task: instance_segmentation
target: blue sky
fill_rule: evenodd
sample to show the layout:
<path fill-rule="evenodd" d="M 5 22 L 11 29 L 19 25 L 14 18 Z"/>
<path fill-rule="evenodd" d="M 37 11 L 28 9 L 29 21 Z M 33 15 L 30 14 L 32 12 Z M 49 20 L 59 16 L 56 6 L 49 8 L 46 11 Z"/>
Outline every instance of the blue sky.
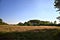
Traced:
<path fill-rule="evenodd" d="M 55 7 L 54 9 L 54 0 L 0 0 L 0 18 L 2 18 L 4 22 L 11 24 L 15 24 L 19 22 L 23 22 L 33 19 L 35 19 L 47 21 L 55 21 L 57 16 L 58 16 L 58 12 L 57 14 Z"/>

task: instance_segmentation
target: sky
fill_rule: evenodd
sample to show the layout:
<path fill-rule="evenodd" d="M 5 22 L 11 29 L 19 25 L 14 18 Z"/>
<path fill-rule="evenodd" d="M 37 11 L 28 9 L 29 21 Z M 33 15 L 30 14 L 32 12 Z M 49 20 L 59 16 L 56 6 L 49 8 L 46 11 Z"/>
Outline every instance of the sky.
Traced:
<path fill-rule="evenodd" d="M 56 17 L 58 17 L 59 14 L 57 13 L 55 8 L 54 7 L 54 0 L 0 0 L 0 18 L 4 20 L 3 21 L 9 24 L 16 24 L 20 22 L 24 22 L 30 20 L 36 19 L 46 21 L 53 21 L 57 20 Z"/>

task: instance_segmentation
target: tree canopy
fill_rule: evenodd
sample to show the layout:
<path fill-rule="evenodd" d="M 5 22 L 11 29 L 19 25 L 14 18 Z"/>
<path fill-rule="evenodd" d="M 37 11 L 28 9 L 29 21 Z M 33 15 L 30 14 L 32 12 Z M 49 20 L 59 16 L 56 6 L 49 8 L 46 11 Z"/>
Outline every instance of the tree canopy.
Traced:
<path fill-rule="evenodd" d="M 59 9 L 57 11 L 60 11 L 60 0 L 55 0 L 55 6 L 54 4 L 55 8 Z M 60 16 L 58 16 L 57 19 L 60 20 Z M 60 13 L 60 12 L 59 12 L 59 13 Z"/>
<path fill-rule="evenodd" d="M 55 5 L 54 6 L 59 9 L 57 10 L 60 11 L 60 0 L 55 0 Z"/>
<path fill-rule="evenodd" d="M 37 20 L 30 20 L 28 21 L 23 23 L 19 22 L 21 23 L 18 23 L 18 25 L 23 26 L 39 26 L 44 25 L 45 26 L 46 25 L 47 26 L 56 24 L 56 20 L 54 23 L 49 21 L 45 21 Z"/>
<path fill-rule="evenodd" d="M 7 25 L 7 23 L 3 22 L 3 21 L 0 17 L 0 25 Z"/>
<path fill-rule="evenodd" d="M 0 23 L 2 23 L 2 19 L 0 19 Z"/>

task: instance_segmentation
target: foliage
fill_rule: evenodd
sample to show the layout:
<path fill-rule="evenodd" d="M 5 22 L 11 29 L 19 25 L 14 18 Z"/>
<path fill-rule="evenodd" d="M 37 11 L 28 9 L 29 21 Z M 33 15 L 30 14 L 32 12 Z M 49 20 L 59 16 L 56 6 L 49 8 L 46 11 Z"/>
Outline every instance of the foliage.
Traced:
<path fill-rule="evenodd" d="M 25 26 L 31 26 L 33 25 L 29 22 L 25 22 L 24 25 Z"/>
<path fill-rule="evenodd" d="M 57 8 L 59 12 L 60 10 L 60 0 L 55 0 L 55 6 L 54 4 L 55 8 Z M 60 20 L 60 16 L 56 18 L 58 19 L 59 20 Z"/>
<path fill-rule="evenodd" d="M 0 25 L 9 25 L 7 23 L 3 22 L 2 18 L 1 20 L 0 18 Z"/>
<path fill-rule="evenodd" d="M 57 10 L 60 11 L 60 0 L 55 0 L 55 5 L 54 6 L 59 9 Z"/>
<path fill-rule="evenodd" d="M 54 21 L 54 24 L 56 24 L 56 21 Z"/>
<path fill-rule="evenodd" d="M 2 19 L 0 19 L 0 23 L 2 23 Z"/>
<path fill-rule="evenodd" d="M 53 24 L 53 22 L 46 21 L 34 20 L 30 20 L 24 23 L 20 23 L 22 22 L 18 23 L 18 25 L 23 26 L 42 26 L 40 25 L 47 26 L 51 26 L 56 25 L 56 21 L 55 20 Z"/>
<path fill-rule="evenodd" d="M 60 16 L 58 17 L 56 18 L 60 20 Z"/>
<path fill-rule="evenodd" d="M 21 23 L 16 24 L 22 26 L 23 26 L 23 23 L 19 22 Z"/>

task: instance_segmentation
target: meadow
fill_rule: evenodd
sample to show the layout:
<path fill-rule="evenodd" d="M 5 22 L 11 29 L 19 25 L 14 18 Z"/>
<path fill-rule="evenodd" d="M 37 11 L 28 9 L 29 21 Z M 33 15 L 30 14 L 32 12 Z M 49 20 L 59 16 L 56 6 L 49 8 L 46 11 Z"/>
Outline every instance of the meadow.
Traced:
<path fill-rule="evenodd" d="M 32 30 L 37 29 L 60 29 L 60 27 L 54 26 L 19 26 L 7 25 L 0 25 L 0 32 L 16 32 L 14 31 L 20 32 Z"/>
<path fill-rule="evenodd" d="M 0 40 L 60 40 L 60 27 L 52 26 L 19 26 L 7 25 L 0 25 Z"/>

